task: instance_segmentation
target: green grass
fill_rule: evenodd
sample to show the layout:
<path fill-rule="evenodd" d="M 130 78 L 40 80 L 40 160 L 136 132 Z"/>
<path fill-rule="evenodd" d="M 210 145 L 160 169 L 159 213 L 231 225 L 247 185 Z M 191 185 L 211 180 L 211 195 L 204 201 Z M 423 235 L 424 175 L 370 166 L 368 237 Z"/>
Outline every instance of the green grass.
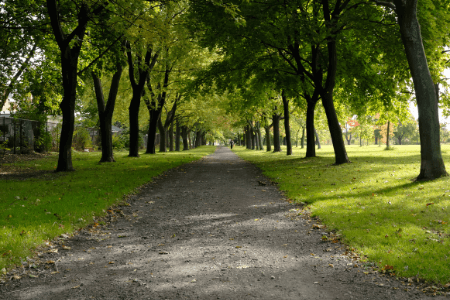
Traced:
<path fill-rule="evenodd" d="M 264 151 L 250 151 L 238 146 L 234 150 L 239 156 L 258 165 L 270 179 L 279 183 L 280 187 L 293 202 L 306 202 L 313 216 L 319 217 L 329 230 L 336 231 L 345 243 L 382 269 L 386 266 L 394 266 L 393 272 L 398 276 L 407 277 L 417 276 L 428 281 L 445 284 L 450 282 L 450 243 L 449 239 L 450 205 L 450 195 L 449 176 L 428 182 L 415 182 L 411 181 L 419 174 L 420 164 L 420 146 L 397 146 L 391 151 L 384 151 L 385 147 L 371 146 L 346 146 L 351 163 L 334 167 L 334 154 L 331 146 L 325 146 L 316 152 L 319 157 L 304 159 L 305 150 L 294 147 L 294 155 L 289 157 L 282 153 L 268 153 Z M 443 145 L 442 150 L 447 169 L 450 170 L 450 146 Z"/>
<path fill-rule="evenodd" d="M 193 150 L 178 152 L 159 153 L 155 155 L 141 154 L 141 158 L 128 158 L 126 152 L 115 153 L 116 163 L 98 163 L 101 153 L 73 153 L 73 164 L 76 172 L 60 173 L 51 172 L 56 168 L 57 160 L 57 155 L 38 160 L 16 163 L 15 168 L 28 168 L 47 171 L 37 178 L 32 178 L 24 180 L 0 180 L 0 270 L 19 264 L 21 258 L 34 255 L 36 247 L 64 233 L 70 233 L 93 222 L 94 219 L 106 215 L 105 209 L 120 202 L 137 188 L 167 170 L 198 159 L 215 151 L 215 147 L 205 146 Z M 9 166 L 4 164 L 3 169 L 7 170 Z"/>

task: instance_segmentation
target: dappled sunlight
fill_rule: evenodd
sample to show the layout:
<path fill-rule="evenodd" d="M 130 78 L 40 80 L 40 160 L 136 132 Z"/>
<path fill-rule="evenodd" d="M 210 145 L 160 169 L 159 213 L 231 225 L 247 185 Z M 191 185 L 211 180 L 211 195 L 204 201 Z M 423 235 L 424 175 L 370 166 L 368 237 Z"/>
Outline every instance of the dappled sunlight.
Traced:
<path fill-rule="evenodd" d="M 394 150 L 384 152 L 383 147 L 347 147 L 348 154 L 352 163 L 336 166 L 332 165 L 334 158 L 332 147 L 326 146 L 317 153 L 320 157 L 309 159 L 299 157 L 304 151 L 294 151 L 293 158 L 285 155 L 267 156 L 261 152 L 238 149 L 236 152 L 263 168 L 265 174 L 278 183 L 280 189 L 285 191 L 288 198 L 296 202 L 306 202 L 313 216 L 319 217 L 329 229 L 337 231 L 349 245 L 355 248 L 381 267 L 385 265 L 392 265 L 401 276 L 412 276 L 425 273 L 432 274 L 426 279 L 446 282 L 450 275 L 444 262 L 448 256 L 450 230 L 448 226 L 450 211 L 450 199 L 449 176 L 427 182 L 413 182 L 414 178 L 419 174 L 420 162 L 420 146 L 396 146 Z M 444 162 L 450 162 L 450 145 L 442 145 Z M 433 272 L 425 272 L 428 265 Z"/>

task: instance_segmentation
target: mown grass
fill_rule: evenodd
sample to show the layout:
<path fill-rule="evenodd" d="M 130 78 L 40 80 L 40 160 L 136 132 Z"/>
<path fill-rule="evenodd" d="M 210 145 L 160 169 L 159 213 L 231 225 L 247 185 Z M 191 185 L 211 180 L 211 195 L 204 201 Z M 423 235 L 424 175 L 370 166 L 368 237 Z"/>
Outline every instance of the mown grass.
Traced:
<path fill-rule="evenodd" d="M 450 282 L 450 237 L 450 195 L 449 176 L 428 182 L 417 182 L 411 181 L 419 174 L 420 164 L 420 146 L 397 146 L 391 151 L 384 151 L 384 147 L 372 146 L 346 146 L 351 163 L 334 167 L 334 154 L 331 146 L 326 146 L 316 152 L 319 157 L 306 159 L 304 150 L 294 147 L 294 155 L 289 157 L 282 153 L 268 153 L 264 151 L 251 151 L 238 146 L 234 150 L 239 156 L 258 165 L 270 179 L 279 183 L 280 187 L 292 201 L 307 203 L 312 215 L 319 217 L 329 230 L 336 231 L 341 235 L 344 242 L 374 263 L 381 269 L 393 267 L 392 273 L 402 277 L 417 276 L 425 280 L 445 284 Z M 450 146 L 443 144 L 442 151 L 449 172 L 450 170 Z"/>
<path fill-rule="evenodd" d="M 29 168 L 35 171 L 46 171 L 38 177 L 21 180 L 0 180 L 0 269 L 11 267 L 27 256 L 33 255 L 34 249 L 45 241 L 50 240 L 64 233 L 70 233 L 90 223 L 95 219 L 105 215 L 105 209 L 120 202 L 137 188 L 167 170 L 198 159 L 215 151 L 215 147 L 206 146 L 181 152 L 159 153 L 155 155 L 141 154 L 140 158 L 128 158 L 126 152 L 115 153 L 116 163 L 98 163 L 101 153 L 73 153 L 73 164 L 76 171 L 65 173 L 53 173 L 57 163 L 57 154 L 48 158 L 26 162 L 16 163 L 14 168 Z"/>

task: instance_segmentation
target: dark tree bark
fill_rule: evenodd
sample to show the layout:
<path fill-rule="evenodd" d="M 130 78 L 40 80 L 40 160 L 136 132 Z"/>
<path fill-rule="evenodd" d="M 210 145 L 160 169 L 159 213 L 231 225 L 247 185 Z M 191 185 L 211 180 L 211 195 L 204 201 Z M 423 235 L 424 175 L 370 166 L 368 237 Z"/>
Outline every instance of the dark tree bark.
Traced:
<path fill-rule="evenodd" d="M 152 49 L 148 48 L 145 55 L 144 62 L 142 62 L 142 57 L 137 53 L 137 68 L 135 69 L 133 61 L 130 42 L 126 42 L 129 71 L 129 77 L 133 93 L 129 108 L 129 118 L 130 140 L 129 157 L 139 157 L 139 111 L 141 99 L 144 93 L 144 87 L 148 77 L 156 62 L 158 57 L 158 53 L 155 53 L 152 58 Z M 135 75 L 135 71 L 138 76 L 138 80 L 136 83 Z M 147 141 L 151 140 L 150 134 Z"/>
<path fill-rule="evenodd" d="M 336 113 L 333 101 L 333 94 L 336 80 L 337 62 L 337 50 L 335 37 L 331 35 L 327 37 L 328 62 L 327 71 L 327 76 L 324 88 L 322 88 L 320 92 L 322 99 L 322 103 L 327 117 L 329 129 L 332 140 L 335 156 L 335 164 L 337 165 L 350 162 L 347 155 L 340 125 Z M 322 5 L 325 22 L 326 27 L 331 31 L 335 30 L 335 23 L 334 19 L 337 19 L 341 11 L 342 10 L 336 8 L 331 14 L 329 7 L 328 0 L 322 0 Z"/>
<path fill-rule="evenodd" d="M 345 138 L 346 140 L 348 145 L 351 145 L 352 135 L 351 131 L 349 135 L 348 129 L 346 124 L 345 133 Z"/>
<path fill-rule="evenodd" d="M 274 137 L 273 141 L 274 147 L 274 151 L 272 152 L 281 152 L 280 137 L 279 124 L 281 117 L 281 115 L 279 115 L 276 113 L 274 113 L 272 117 L 273 131 L 274 131 L 273 135 Z"/>
<path fill-rule="evenodd" d="M 305 134 L 305 127 L 302 127 L 302 132 L 301 143 L 301 147 L 303 150 L 304 146 Z"/>
<path fill-rule="evenodd" d="M 291 137 L 289 119 L 290 114 L 289 111 L 289 101 L 286 96 L 284 89 L 282 92 L 282 97 L 284 112 L 284 120 L 285 130 L 286 138 L 285 136 L 286 141 L 287 151 L 287 155 L 292 155 L 292 150 Z"/>
<path fill-rule="evenodd" d="M 271 126 L 264 126 L 265 131 L 266 145 L 266 149 L 268 152 L 272 151 L 270 135 L 270 130 Z"/>
<path fill-rule="evenodd" d="M 174 121 L 172 121 L 171 125 L 170 125 L 168 133 L 169 135 L 169 151 L 172 152 L 174 151 Z"/>
<path fill-rule="evenodd" d="M 167 150 L 167 143 L 168 141 L 167 137 L 169 137 L 170 138 L 167 131 L 168 131 L 169 127 L 173 122 L 173 120 L 174 120 L 178 102 L 181 97 L 180 95 L 177 95 L 174 103 L 171 110 L 167 113 L 167 116 L 165 121 L 163 125 L 161 118 L 161 116 L 158 120 L 158 127 L 161 137 L 160 148 L 159 152 L 166 152 Z"/>
<path fill-rule="evenodd" d="M 180 127 L 179 120 L 176 121 L 175 140 L 175 151 L 180 151 L 180 142 L 181 132 Z"/>
<path fill-rule="evenodd" d="M 261 133 L 261 129 L 260 122 L 256 122 L 256 125 L 255 125 L 258 138 L 258 142 L 259 150 L 263 150 L 263 142 Z"/>
<path fill-rule="evenodd" d="M 394 0 L 394 6 L 398 19 L 402 41 L 404 46 L 407 59 L 413 80 L 418 109 L 418 117 L 421 151 L 421 168 L 417 180 L 430 180 L 447 175 L 441 152 L 440 139 L 440 131 L 438 111 L 438 100 L 436 96 L 434 84 L 429 69 L 422 41 L 420 26 L 417 17 L 417 0 L 411 0 L 407 1 L 399 0 Z"/>
<path fill-rule="evenodd" d="M 100 79 L 92 71 L 92 76 L 96 95 L 98 111 L 99 115 L 100 127 L 100 131 L 102 150 L 102 156 L 100 162 L 114 162 L 112 142 L 112 118 L 114 110 L 119 84 L 123 69 L 122 65 L 118 64 L 116 71 L 113 76 L 109 93 L 108 100 L 106 106 L 105 105 L 103 90 Z"/>
<path fill-rule="evenodd" d="M 321 150 L 321 146 L 319 137 L 317 132 L 315 128 L 314 129 L 315 136 L 316 138 L 316 142 L 319 150 L 320 148 Z"/>
<path fill-rule="evenodd" d="M 181 128 L 181 132 L 183 143 L 183 151 L 185 151 L 189 150 L 188 134 L 188 130 L 187 126 L 183 125 Z"/>
<path fill-rule="evenodd" d="M 63 91 L 63 98 L 60 104 L 60 108 L 63 116 L 62 127 L 60 139 L 58 162 L 56 172 L 65 171 L 73 171 L 71 152 L 72 141 L 74 129 L 75 115 L 74 117 L 76 95 L 78 64 L 79 57 L 88 22 L 90 18 L 90 7 L 85 3 L 81 3 L 77 15 L 77 19 L 78 23 L 73 31 L 69 34 L 65 33 L 61 21 L 58 4 L 56 0 L 47 0 L 47 9 L 50 20 L 51 27 L 60 51 Z M 94 16 L 103 10 L 104 6 L 100 5 L 92 13 Z M 76 43 L 71 42 L 75 39 Z"/>
<path fill-rule="evenodd" d="M 387 135 L 386 140 L 387 138 L 386 143 L 386 148 L 389 149 L 390 145 L 390 121 L 388 121 L 387 126 Z"/>
<path fill-rule="evenodd" d="M 200 129 L 196 131 L 195 144 L 195 148 L 200 147 L 202 144 L 202 130 Z"/>
<path fill-rule="evenodd" d="M 316 155 L 315 143 L 314 134 L 314 113 L 317 101 L 318 101 L 318 97 L 316 96 L 313 98 L 315 99 L 307 97 L 307 104 L 306 127 L 306 156 L 304 157 L 315 157 Z M 303 147 L 304 140 L 304 136 L 303 134 L 302 141 L 302 149 Z"/>
<path fill-rule="evenodd" d="M 252 149 L 252 139 L 251 134 L 250 127 L 248 124 L 246 127 L 246 145 L 247 149 Z"/>
<path fill-rule="evenodd" d="M 163 107 L 165 106 L 167 96 L 166 89 L 169 83 L 169 78 L 171 69 L 167 67 L 164 74 L 163 84 L 163 88 L 161 90 L 161 85 L 162 84 L 158 83 L 157 88 L 157 95 L 155 92 L 152 85 L 149 77 L 147 77 L 147 87 L 150 93 L 150 101 L 147 97 L 143 97 L 149 112 L 149 119 L 148 140 L 147 145 L 146 154 L 155 154 L 156 152 L 155 138 Z M 163 137 L 160 131 L 160 146 L 163 139 L 165 142 L 165 136 Z"/>

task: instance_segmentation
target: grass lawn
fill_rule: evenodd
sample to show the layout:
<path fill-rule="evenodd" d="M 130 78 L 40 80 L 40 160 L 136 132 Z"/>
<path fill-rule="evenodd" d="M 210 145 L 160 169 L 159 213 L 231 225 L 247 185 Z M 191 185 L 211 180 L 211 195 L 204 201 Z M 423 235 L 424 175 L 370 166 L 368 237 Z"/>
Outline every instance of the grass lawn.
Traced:
<path fill-rule="evenodd" d="M 294 155 L 289 157 L 284 153 L 271 153 L 247 150 L 243 147 L 235 147 L 234 151 L 241 157 L 258 165 L 270 179 L 278 183 L 281 190 L 285 191 L 288 198 L 295 202 L 305 202 L 312 215 L 318 217 L 326 225 L 328 230 L 336 232 L 343 242 L 374 264 L 381 270 L 403 277 L 417 276 L 428 281 L 446 284 L 450 282 L 450 226 L 450 177 L 445 177 L 429 182 L 415 182 L 411 181 L 419 174 L 420 164 L 420 146 L 395 146 L 394 150 L 384 151 L 384 147 L 372 146 L 346 146 L 351 163 L 334 167 L 334 155 L 332 146 L 325 146 L 316 153 L 319 157 L 304 159 L 305 149 L 294 148 Z M 450 170 L 450 145 L 442 145 L 442 151 L 448 172 Z"/>
<path fill-rule="evenodd" d="M 116 162 L 98 164 L 102 153 L 73 153 L 73 164 L 76 172 L 54 173 L 57 163 L 57 155 L 38 160 L 16 163 L 15 168 L 31 169 L 35 171 L 44 171 L 39 177 L 19 180 L 0 180 L 0 275 L 6 272 L 6 268 L 14 266 L 27 256 L 32 256 L 36 247 L 64 233 L 70 233 L 93 222 L 100 217 L 105 215 L 107 208 L 122 201 L 126 196 L 135 191 L 140 186 L 150 181 L 156 176 L 171 168 L 196 160 L 215 151 L 215 146 L 206 146 L 181 152 L 159 153 L 155 155 L 141 154 L 141 158 L 129 158 L 126 151 L 115 153 Z M 4 169 L 11 167 L 4 165 Z"/>

